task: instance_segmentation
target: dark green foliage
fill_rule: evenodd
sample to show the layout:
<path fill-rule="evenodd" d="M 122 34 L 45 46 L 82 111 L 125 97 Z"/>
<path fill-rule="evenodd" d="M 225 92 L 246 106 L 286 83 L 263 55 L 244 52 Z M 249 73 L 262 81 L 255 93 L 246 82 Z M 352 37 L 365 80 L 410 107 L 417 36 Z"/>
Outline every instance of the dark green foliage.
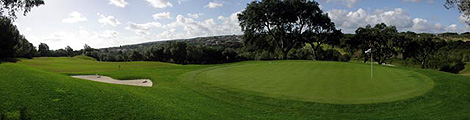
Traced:
<path fill-rule="evenodd" d="M 167 58 L 165 54 L 164 53 L 164 49 L 162 45 L 154 45 L 149 47 L 148 47 L 144 49 L 144 58 L 145 60 L 154 61 L 166 61 L 166 57 Z"/>
<path fill-rule="evenodd" d="M 5 17 L 0 17 L 0 58 L 2 59 L 14 57 L 15 51 L 14 46 L 18 44 L 18 39 L 20 35 L 20 34 L 15 25 L 13 25 L 11 20 L 10 20 Z"/>
<path fill-rule="evenodd" d="M 350 61 L 351 57 L 347 54 L 343 55 L 339 52 L 333 49 L 329 49 L 325 50 L 320 49 L 317 60 L 328 61 L 339 61 L 346 62 Z"/>
<path fill-rule="evenodd" d="M 71 57 L 75 55 L 72 54 L 74 54 L 74 50 L 69 46 L 68 45 L 65 49 L 67 55 Z"/>
<path fill-rule="evenodd" d="M 168 42 L 168 43 L 164 45 L 164 53 L 173 57 L 169 60 L 172 62 L 179 64 L 186 64 L 187 54 L 187 43 L 181 42 Z"/>
<path fill-rule="evenodd" d="M 437 51 L 441 46 L 438 45 L 437 42 L 433 41 L 432 38 L 428 38 L 416 36 L 413 41 L 410 42 L 405 49 L 405 55 L 413 58 L 421 64 L 421 68 L 427 68 L 427 65 L 429 61 Z"/>
<path fill-rule="evenodd" d="M 458 63 L 452 66 L 448 65 L 449 64 L 444 65 L 439 68 L 440 71 L 448 72 L 457 74 L 464 69 L 465 69 L 465 67 L 466 63 L 460 62 L 458 62 Z"/>
<path fill-rule="evenodd" d="M 142 55 L 139 51 L 135 50 L 132 50 L 132 51 L 128 53 L 129 59 L 132 61 L 139 61 L 143 60 L 143 56 Z"/>
<path fill-rule="evenodd" d="M 387 59 L 388 59 L 398 54 L 395 47 L 396 47 L 397 36 L 398 32 L 395 26 L 387 26 L 386 24 L 382 23 L 378 24 L 373 27 L 369 25 L 368 25 L 364 28 L 361 27 L 356 30 L 356 35 L 352 40 L 350 43 L 352 44 L 353 49 L 361 50 L 363 54 L 365 54 L 365 51 L 369 49 L 370 48 L 372 49 L 373 59 L 380 64 L 386 63 Z M 364 57 L 364 62 L 368 60 L 368 57 Z M 365 56 L 369 56 L 371 55 L 362 55 Z"/>
<path fill-rule="evenodd" d="M 141 60 L 150 61 L 155 61 L 168 62 L 180 64 L 212 64 L 232 62 L 239 61 L 240 59 L 238 51 L 236 48 L 217 46 L 194 45 L 183 42 L 168 42 L 163 44 L 150 46 L 137 49 L 105 49 L 88 51 L 86 55 L 94 58 L 100 61 L 143 61 Z"/>
<path fill-rule="evenodd" d="M 6 16 L 10 19 L 17 19 L 16 12 L 22 12 L 24 16 L 25 15 L 29 12 L 30 12 L 33 7 L 38 7 L 36 6 L 44 5 L 44 1 L 42 0 L 0 0 L 0 6 L 1 4 L 0 10 L 0 14 L 1 16 L 5 15 Z"/>
<path fill-rule="evenodd" d="M 289 52 L 293 49 L 299 48 L 303 46 L 305 42 L 311 43 L 316 42 L 322 43 L 331 40 L 325 36 L 330 36 L 331 33 L 335 33 L 334 23 L 332 23 L 327 14 L 323 13 L 317 2 L 308 0 L 264 0 L 260 1 L 252 1 L 238 16 L 242 30 L 244 33 L 244 44 L 252 44 L 273 53 L 274 50 L 281 52 L 281 59 L 287 59 L 288 52 Z M 319 47 L 322 44 L 318 44 Z"/>
<path fill-rule="evenodd" d="M 50 54 L 49 46 L 45 43 L 40 43 L 40 45 L 38 47 L 38 52 L 40 56 L 49 56 Z"/>
<path fill-rule="evenodd" d="M 21 35 L 16 26 L 12 24 L 12 21 L 6 17 L 0 17 L 0 61 L 7 61 L 14 60 L 14 58 L 19 57 L 32 58 L 35 54 L 36 51 L 33 45 L 27 41 L 25 37 Z"/>
<path fill-rule="evenodd" d="M 327 44 L 331 46 L 336 46 L 340 45 L 340 40 L 343 36 L 343 34 L 340 30 L 336 30 L 334 27 L 334 24 L 328 19 L 328 23 L 325 28 L 322 26 L 321 30 L 324 30 L 317 33 L 311 33 L 311 35 L 308 35 L 307 41 L 312 47 L 314 58 L 317 60 L 321 60 L 325 59 L 325 58 L 318 54 L 321 54 L 323 48 L 322 47 L 323 44 Z"/>

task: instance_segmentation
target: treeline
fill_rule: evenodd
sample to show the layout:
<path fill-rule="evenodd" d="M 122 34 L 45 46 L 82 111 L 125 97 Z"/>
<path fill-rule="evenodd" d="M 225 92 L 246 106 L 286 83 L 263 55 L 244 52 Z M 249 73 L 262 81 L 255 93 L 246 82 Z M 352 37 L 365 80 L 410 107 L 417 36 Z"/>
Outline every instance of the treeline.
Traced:
<path fill-rule="evenodd" d="M 35 54 L 36 48 L 22 35 L 20 33 L 15 25 L 14 26 L 12 22 L 9 18 L 1 16 L 3 17 L 0 17 L 0 61 L 13 61 L 18 57 L 31 58 L 35 56 Z"/>
<path fill-rule="evenodd" d="M 14 62 L 18 59 L 15 58 L 22 58 L 45 57 L 52 57 L 69 56 L 73 56 L 83 53 L 80 51 L 75 51 L 69 46 L 63 49 L 53 50 L 49 50 L 48 44 L 42 43 L 37 48 L 24 37 L 13 23 L 12 20 L 7 17 L 0 17 L 0 62 Z"/>
<path fill-rule="evenodd" d="M 272 53 L 267 51 L 250 51 L 249 49 L 242 47 L 213 46 L 203 45 L 197 45 L 179 41 L 171 41 L 163 44 L 133 49 L 89 49 L 85 50 L 85 55 L 92 57 L 99 61 L 115 61 L 119 62 L 128 61 L 154 61 L 169 62 L 179 64 L 216 64 L 234 62 L 246 60 L 273 60 L 280 58 L 281 54 Z M 306 60 L 312 60 L 313 58 L 311 50 L 307 48 L 301 48 L 290 51 L 288 55 L 289 59 Z M 332 61 L 349 61 L 350 57 L 344 57 L 338 51 L 330 49 L 321 53 L 322 59 Z"/>
<path fill-rule="evenodd" d="M 213 46 L 199 45 L 189 44 L 185 42 L 166 42 L 165 44 L 157 45 L 146 47 L 134 49 L 100 49 L 102 50 L 91 49 L 85 50 L 85 55 L 92 57 L 100 61 L 154 61 L 169 62 L 179 64 L 214 64 L 232 62 L 243 60 L 238 54 L 235 48 L 226 47 L 218 46 Z"/>
<path fill-rule="evenodd" d="M 385 64 L 391 60 L 397 61 L 406 66 L 419 66 L 424 69 L 428 68 L 431 69 L 436 69 L 447 72 L 457 73 L 465 68 L 465 62 L 470 62 L 470 42 L 456 41 L 445 41 L 434 35 L 425 33 L 419 34 L 412 32 L 401 32 L 400 34 L 394 26 L 388 26 L 382 23 L 383 24 L 378 24 L 373 27 L 369 25 L 363 28 L 362 27 L 357 29 L 355 34 L 344 38 L 341 47 L 356 58 L 360 58 L 364 59 L 364 62 L 369 61 L 372 53 L 373 55 L 373 60 L 380 64 Z M 370 48 L 372 52 L 366 53 Z"/>

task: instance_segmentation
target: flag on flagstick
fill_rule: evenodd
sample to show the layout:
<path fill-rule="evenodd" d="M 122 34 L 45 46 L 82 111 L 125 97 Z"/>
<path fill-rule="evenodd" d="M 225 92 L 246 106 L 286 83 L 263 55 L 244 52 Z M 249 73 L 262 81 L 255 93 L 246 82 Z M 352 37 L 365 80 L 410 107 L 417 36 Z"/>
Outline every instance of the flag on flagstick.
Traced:
<path fill-rule="evenodd" d="M 371 73 L 371 79 L 373 79 L 373 63 L 372 52 L 372 48 L 370 48 L 364 52 L 367 54 L 367 53 L 371 53 L 371 58 L 370 56 L 371 62 L 371 71 L 370 69 Z"/>
<path fill-rule="evenodd" d="M 370 47 L 369 49 L 364 52 L 366 53 L 370 53 L 372 49 Z"/>

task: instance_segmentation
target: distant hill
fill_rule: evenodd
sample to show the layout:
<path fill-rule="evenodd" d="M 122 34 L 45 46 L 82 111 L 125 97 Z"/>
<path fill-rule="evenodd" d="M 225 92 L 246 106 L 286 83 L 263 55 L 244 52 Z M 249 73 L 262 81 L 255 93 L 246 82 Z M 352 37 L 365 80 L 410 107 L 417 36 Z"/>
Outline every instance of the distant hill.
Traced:
<path fill-rule="evenodd" d="M 242 44 L 242 35 L 227 35 L 223 36 L 215 36 L 205 37 L 201 37 L 186 39 L 178 39 L 172 40 L 158 41 L 142 43 L 138 44 L 129 45 L 125 45 L 118 47 L 102 48 L 99 50 L 121 50 L 125 51 L 125 49 L 135 49 L 142 48 L 154 45 L 161 45 L 167 42 L 173 41 L 177 41 L 186 42 L 190 44 L 198 45 L 217 46 L 238 46 Z"/>
<path fill-rule="evenodd" d="M 470 33 L 468 32 L 466 32 L 461 34 L 455 33 L 442 33 L 437 35 L 438 38 L 449 41 L 456 41 L 460 40 L 465 41 L 470 41 Z"/>

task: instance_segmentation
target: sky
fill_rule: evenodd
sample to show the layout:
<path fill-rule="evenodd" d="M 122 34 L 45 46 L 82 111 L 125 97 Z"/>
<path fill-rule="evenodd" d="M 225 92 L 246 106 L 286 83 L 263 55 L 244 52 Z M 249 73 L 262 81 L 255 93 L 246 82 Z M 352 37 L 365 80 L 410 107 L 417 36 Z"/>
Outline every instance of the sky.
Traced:
<path fill-rule="evenodd" d="M 247 4 L 254 0 L 45 0 L 45 5 L 35 8 L 25 16 L 19 16 L 15 23 L 22 34 L 32 43 L 36 46 L 42 43 L 48 44 L 51 49 L 57 49 L 64 48 L 68 45 L 75 49 L 82 49 L 85 43 L 94 48 L 101 48 L 155 41 L 222 35 L 240 35 L 242 33 L 236 14 L 243 11 Z M 320 8 L 330 16 L 336 27 L 346 33 L 353 33 L 359 27 L 363 27 L 369 24 L 385 23 L 396 26 L 399 31 L 412 31 L 420 33 L 467 32 L 470 28 L 465 22 L 465 18 L 455 9 L 448 10 L 444 6 L 444 0 L 315 0 L 320 4 Z"/>

